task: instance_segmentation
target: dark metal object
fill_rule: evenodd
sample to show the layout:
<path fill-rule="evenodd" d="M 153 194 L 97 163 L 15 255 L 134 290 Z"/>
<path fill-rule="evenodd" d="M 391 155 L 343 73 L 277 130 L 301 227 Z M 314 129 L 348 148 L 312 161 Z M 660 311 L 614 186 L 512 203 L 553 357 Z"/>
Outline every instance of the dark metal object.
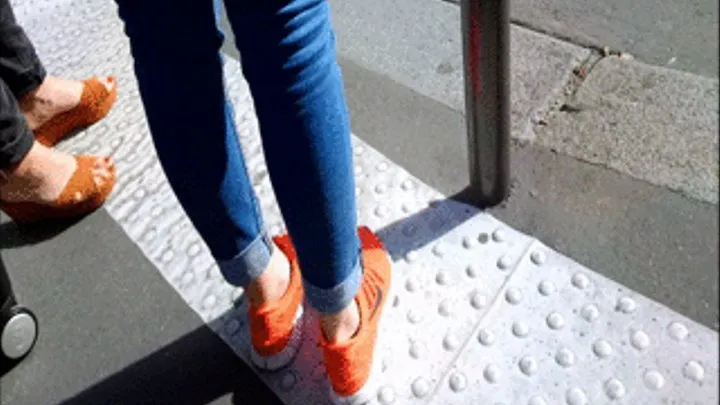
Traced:
<path fill-rule="evenodd" d="M 466 106 L 466 115 L 470 176 L 470 191 L 479 205 L 487 207 L 499 204 L 507 198 L 509 191 L 509 157 L 510 136 L 509 117 L 510 113 L 509 0 L 461 0 L 461 8 Z"/>

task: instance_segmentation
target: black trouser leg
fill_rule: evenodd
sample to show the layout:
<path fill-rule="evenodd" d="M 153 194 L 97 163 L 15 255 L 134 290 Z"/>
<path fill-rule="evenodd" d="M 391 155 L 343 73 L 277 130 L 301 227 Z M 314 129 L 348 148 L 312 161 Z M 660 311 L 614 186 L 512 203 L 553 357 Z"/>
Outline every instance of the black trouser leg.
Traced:
<path fill-rule="evenodd" d="M 0 170 L 6 169 L 22 160 L 32 147 L 34 142 L 34 136 L 27 123 L 20 109 L 16 98 L 13 93 L 2 78 L 0 78 Z"/>
<path fill-rule="evenodd" d="M 9 0 L 0 0 L 0 78 L 5 81 L 6 85 L 18 100 L 29 92 L 35 90 L 44 80 L 46 72 L 37 55 L 34 47 L 22 28 L 18 25 L 11 7 Z"/>
<path fill-rule="evenodd" d="M 18 100 L 31 91 L 35 90 L 43 81 L 46 75 L 45 70 L 36 53 L 33 45 L 22 28 L 18 25 L 11 7 L 9 0 L 0 0 L 0 170 L 5 169 L 19 162 L 28 153 L 34 142 L 34 137 L 27 124 L 18 104 Z"/>

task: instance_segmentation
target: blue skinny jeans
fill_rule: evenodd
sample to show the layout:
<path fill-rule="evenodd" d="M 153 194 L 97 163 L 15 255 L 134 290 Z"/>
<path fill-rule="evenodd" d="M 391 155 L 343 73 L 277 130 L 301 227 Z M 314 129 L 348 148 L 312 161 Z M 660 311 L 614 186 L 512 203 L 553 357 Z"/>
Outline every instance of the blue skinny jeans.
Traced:
<path fill-rule="evenodd" d="M 269 175 L 283 216 L 297 252 L 307 297 L 311 305 L 323 313 L 335 313 L 346 307 L 355 296 L 362 280 L 356 211 L 349 119 L 327 0 L 225 0 L 225 6 L 242 60 L 242 69 L 253 96 Z M 274 247 L 264 227 L 259 205 L 246 169 L 233 118 L 233 109 L 225 95 L 220 51 L 224 38 L 216 23 L 216 4 L 211 0 L 116 0 L 130 42 L 136 75 L 149 126 L 159 159 L 171 186 L 191 221 L 209 247 L 225 279 L 233 285 L 245 286 L 265 270 Z"/>

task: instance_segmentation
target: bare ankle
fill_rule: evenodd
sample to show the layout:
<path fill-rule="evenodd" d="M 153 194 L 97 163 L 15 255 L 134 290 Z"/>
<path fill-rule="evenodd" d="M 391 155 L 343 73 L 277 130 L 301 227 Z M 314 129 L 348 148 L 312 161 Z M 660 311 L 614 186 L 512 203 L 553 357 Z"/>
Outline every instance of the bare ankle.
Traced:
<path fill-rule="evenodd" d="M 349 306 L 336 314 L 324 315 L 320 318 L 320 323 L 321 329 L 326 339 L 331 343 L 342 342 L 349 340 L 356 335 L 360 325 L 360 316 L 358 306 L 354 299 Z"/>
<path fill-rule="evenodd" d="M 283 296 L 289 286 L 290 276 L 290 265 L 285 255 L 276 247 L 266 270 L 256 279 L 249 285 L 247 290 L 250 303 L 254 306 L 260 306 L 278 299 Z"/>

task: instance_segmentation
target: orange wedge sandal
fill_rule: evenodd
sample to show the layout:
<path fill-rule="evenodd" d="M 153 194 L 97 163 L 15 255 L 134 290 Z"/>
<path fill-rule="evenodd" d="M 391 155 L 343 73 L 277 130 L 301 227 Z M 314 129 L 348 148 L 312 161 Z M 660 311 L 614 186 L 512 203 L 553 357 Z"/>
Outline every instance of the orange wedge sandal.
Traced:
<path fill-rule="evenodd" d="M 102 157 L 86 156 L 76 156 L 77 168 L 65 188 L 54 202 L 46 204 L 31 202 L 20 202 L 14 203 L 0 201 L 0 210 L 4 211 L 16 224 L 30 224 L 44 220 L 72 218 L 82 216 L 91 212 L 102 206 L 112 191 L 116 182 L 115 165 L 110 166 L 110 176 L 103 184 L 98 186 L 93 179 L 93 170 L 97 159 L 103 159 Z"/>
<path fill-rule="evenodd" d="M 72 132 L 89 126 L 103 119 L 109 112 L 115 102 L 117 95 L 117 85 L 114 77 L 110 76 L 109 81 L 112 86 L 111 91 L 97 78 L 92 78 L 88 79 L 83 82 L 83 90 L 80 101 L 77 106 L 70 110 L 57 115 L 46 122 L 33 131 L 35 135 L 36 140 L 43 145 L 50 147 L 55 145 L 66 137 Z"/>

